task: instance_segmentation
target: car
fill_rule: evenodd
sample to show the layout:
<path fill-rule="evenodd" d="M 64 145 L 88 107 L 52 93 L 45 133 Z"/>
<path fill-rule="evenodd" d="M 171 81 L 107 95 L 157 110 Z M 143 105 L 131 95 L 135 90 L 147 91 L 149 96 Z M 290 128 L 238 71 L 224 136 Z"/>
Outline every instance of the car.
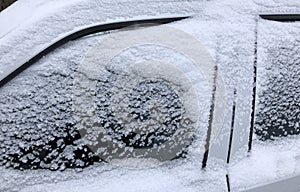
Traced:
<path fill-rule="evenodd" d="M 118 0 L 113 2 L 72 0 L 65 2 L 37 0 L 19 0 L 0 12 L 0 24 L 5 27 L 0 29 L 0 166 L 1 174 L 0 180 L 0 191 L 205 191 L 299 191 L 300 154 L 297 148 L 299 140 L 299 53 L 300 14 L 294 14 L 300 11 L 300 3 L 292 0 L 286 2 L 251 0 L 239 3 L 235 0 L 213 1 L 127 1 Z"/>

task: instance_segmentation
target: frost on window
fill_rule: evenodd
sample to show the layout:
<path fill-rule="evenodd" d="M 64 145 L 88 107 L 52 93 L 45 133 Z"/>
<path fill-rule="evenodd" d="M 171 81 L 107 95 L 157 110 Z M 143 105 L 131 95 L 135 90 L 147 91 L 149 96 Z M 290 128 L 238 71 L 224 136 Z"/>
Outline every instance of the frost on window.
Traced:
<path fill-rule="evenodd" d="M 74 72 L 76 69 L 76 63 L 80 58 L 79 43 L 58 50 L 54 53 L 49 55 L 23 72 L 3 87 L 0 88 L 0 164 L 9 167 L 20 169 L 33 169 L 42 168 L 54 170 L 62 170 L 69 167 L 85 167 L 95 162 L 99 161 L 99 157 L 93 154 L 90 149 L 80 143 L 80 135 L 75 126 L 75 121 L 72 115 L 72 88 Z"/>
<path fill-rule="evenodd" d="M 256 133 L 260 139 L 272 139 L 279 137 L 296 134 L 300 134 L 300 49 L 300 23 L 282 23 L 271 21 L 265 21 L 263 20 L 259 22 L 258 29 L 258 81 L 257 79 L 258 87 L 258 104 L 256 112 Z"/>
<path fill-rule="evenodd" d="M 197 73 L 197 69 L 191 61 L 179 54 L 175 55 L 173 50 L 162 47 L 143 46 L 127 50 L 115 59 L 115 64 L 110 67 L 104 66 L 99 73 L 95 69 L 91 70 L 96 73 L 97 77 L 88 80 L 86 84 L 84 78 L 89 76 L 78 71 L 85 54 L 83 50 L 88 50 L 95 45 L 95 37 L 89 37 L 68 44 L 48 55 L 26 70 L 0 89 L 0 165 L 21 169 L 40 169 L 63 170 L 67 168 L 82 168 L 103 160 L 107 161 L 105 154 L 123 157 L 147 157 L 163 161 L 171 160 L 185 155 L 195 136 L 194 130 L 199 124 L 199 118 L 203 122 L 201 126 L 206 127 L 206 121 L 202 120 L 208 110 L 210 94 L 208 85 Z M 155 55 L 154 61 L 158 61 L 168 58 L 164 65 L 160 62 L 148 62 L 149 57 Z M 201 128 L 198 139 L 202 142 L 207 130 Z M 93 136 L 98 137 L 96 141 L 90 146 L 88 142 L 93 141 Z M 95 118 L 90 118 L 89 112 L 92 108 L 93 114 Z M 106 138 L 111 141 L 112 145 L 106 145 Z M 97 132 L 97 125 L 105 132 Z M 94 90 L 89 89 L 92 84 L 96 85 Z M 206 109 L 202 111 L 199 109 L 200 104 Z M 194 92 L 195 85 L 197 89 L 201 94 Z M 135 66 L 129 70 L 128 64 Z M 89 100 L 86 95 L 90 95 L 93 100 Z M 199 98 L 206 102 L 198 102 Z M 98 143 L 104 144 L 99 148 Z M 81 87 L 75 92 L 77 86 Z M 136 58 L 139 62 L 135 63 Z M 174 63 L 178 65 L 174 67 Z"/>
<path fill-rule="evenodd" d="M 5 87 L 1 89 L 0 96 L 0 128 L 1 132 L 0 139 L 0 163 L 5 166 L 23 169 L 30 168 L 36 168 L 63 169 L 67 167 L 84 167 L 100 159 L 96 156 L 86 147 L 75 142 L 81 137 L 74 127 L 75 123 L 72 117 L 71 110 L 71 90 L 72 80 L 71 71 L 66 71 L 66 75 L 61 70 L 52 68 L 46 71 L 30 69 Z"/>
<path fill-rule="evenodd" d="M 159 145 L 165 142 L 174 134 L 178 127 L 182 126 L 181 121 L 183 117 L 184 111 L 183 105 L 175 86 L 170 85 L 170 82 L 161 79 L 149 79 L 141 82 L 135 87 L 127 88 L 128 94 L 127 96 L 128 102 L 124 109 L 129 109 L 125 111 L 119 111 L 116 116 L 110 105 L 111 102 L 115 102 L 116 100 L 109 97 L 114 94 L 110 88 L 113 87 L 112 82 L 104 82 L 100 80 L 98 84 L 97 105 L 97 113 L 102 125 L 109 135 L 127 146 L 136 148 L 153 147 L 154 144 Z M 122 87 L 117 87 L 117 89 L 124 91 Z M 113 79 L 113 73 L 110 79 Z M 140 131 L 140 135 L 136 133 Z M 123 101 L 126 98 L 122 98 Z"/>

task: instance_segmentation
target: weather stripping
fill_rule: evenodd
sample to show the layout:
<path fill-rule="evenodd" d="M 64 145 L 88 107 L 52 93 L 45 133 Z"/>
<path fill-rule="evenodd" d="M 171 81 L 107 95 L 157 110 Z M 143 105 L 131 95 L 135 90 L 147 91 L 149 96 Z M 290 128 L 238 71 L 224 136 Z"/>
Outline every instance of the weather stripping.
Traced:
<path fill-rule="evenodd" d="M 263 19 L 276 21 L 283 22 L 291 22 L 300 21 L 300 14 L 263 14 L 259 16 Z"/>
<path fill-rule="evenodd" d="M 215 100 L 216 96 L 217 84 L 218 66 L 216 65 L 215 67 L 213 85 L 212 96 L 210 108 L 210 112 L 208 125 L 206 141 L 205 147 L 205 151 L 204 156 L 202 162 L 202 169 L 204 169 L 206 167 L 208 159 L 209 153 L 210 143 L 212 131 L 214 115 L 215 107 Z"/>

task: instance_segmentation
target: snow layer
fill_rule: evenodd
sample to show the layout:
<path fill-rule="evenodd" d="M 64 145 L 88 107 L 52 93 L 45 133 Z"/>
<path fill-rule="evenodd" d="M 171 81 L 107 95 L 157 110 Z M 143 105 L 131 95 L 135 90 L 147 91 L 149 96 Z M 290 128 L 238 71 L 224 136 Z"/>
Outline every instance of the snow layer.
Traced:
<path fill-rule="evenodd" d="M 194 154 L 186 159 L 181 159 L 156 167 L 129 168 L 97 163 L 84 169 L 68 169 L 62 172 L 51 172 L 47 170 L 28 170 L 22 171 L 1 167 L 0 186 L 0 191 L 128 191 L 226 191 L 225 175 L 227 171 L 223 161 L 219 161 L 214 158 L 226 160 L 228 138 L 229 134 L 233 93 L 233 87 L 238 89 L 236 126 L 233 143 L 233 156 L 235 160 L 229 169 L 232 186 L 237 190 L 277 178 L 298 173 L 297 162 L 298 156 L 295 148 L 297 141 L 286 140 L 275 145 L 255 142 L 254 150 L 250 158 L 245 158 L 247 154 L 245 148 L 247 144 L 249 120 L 251 106 L 252 70 L 255 34 L 255 19 L 258 13 L 288 13 L 300 11 L 299 1 L 295 0 L 284 1 L 276 0 L 269 1 L 257 0 L 240 2 L 236 0 L 192 1 L 113 1 L 107 2 L 74 0 L 63 3 L 57 0 L 47 1 L 21 0 L 20 3 L 30 6 L 39 11 L 34 11 L 31 15 L 25 14 L 26 21 L 19 25 L 11 25 L 7 30 L 1 30 L 0 49 L 0 72 L 4 73 L 11 66 L 25 61 L 50 42 L 75 28 L 97 23 L 153 16 L 176 14 L 195 14 L 194 18 L 175 24 L 178 28 L 193 35 L 206 47 L 219 67 L 226 86 L 227 93 L 226 98 L 227 102 L 223 128 L 211 147 L 209 163 L 206 171 L 201 170 L 201 161 L 197 144 L 190 147 Z M 0 139 L 7 142 L 11 147 L 1 143 L 5 154 L 17 154 L 22 156 L 17 147 L 23 147 L 23 143 L 17 143 L 7 138 L 17 139 L 21 136 L 29 135 L 31 130 L 36 138 L 35 145 L 39 142 L 43 145 L 53 137 L 53 132 L 43 129 L 44 125 L 52 122 L 67 123 L 60 118 L 68 118 L 68 90 L 62 89 L 68 82 L 69 75 L 72 71 L 72 65 L 78 63 L 82 57 L 82 52 L 94 43 L 82 39 L 71 43 L 49 55 L 5 87 L 1 88 L 1 105 L 9 108 L 9 101 L 19 105 L 14 118 L 7 116 L 9 111 L 1 107 L 1 123 L 12 121 L 21 122 L 22 118 L 17 116 L 18 113 L 32 114 L 42 109 L 27 108 L 34 102 L 43 102 L 43 100 L 35 101 L 30 98 L 32 92 L 47 99 L 47 103 L 41 103 L 41 107 L 50 108 L 53 113 L 59 109 L 53 106 L 58 105 L 67 109 L 60 109 L 65 116 L 58 116 L 56 120 L 49 118 L 47 114 L 39 114 L 41 127 L 37 130 L 25 129 L 21 132 L 2 130 L 3 135 Z M 64 146 L 62 151 L 53 150 L 54 156 L 53 161 L 54 169 L 60 167 L 64 169 L 65 158 L 74 153 L 74 148 L 69 149 Z M 61 97 L 55 98 L 48 94 L 43 96 L 39 89 L 51 93 L 57 89 L 48 89 L 42 84 L 50 84 L 60 79 L 60 84 L 55 83 L 54 87 L 62 91 Z M 285 156 L 290 158 L 292 163 L 287 165 Z M 283 149 L 279 158 L 276 153 L 278 149 Z M 36 83 L 33 87 L 28 84 L 34 79 Z M 40 131 L 44 133 L 46 137 L 34 133 Z M 27 118 L 25 123 L 29 125 L 37 122 L 29 122 Z M 64 130 L 59 128 L 58 133 L 65 134 Z M 28 100 L 17 101 L 21 98 L 28 98 Z M 0 18 L 8 12 L 0 13 Z M 23 91 L 19 91 L 21 81 Z M 277 162 L 281 162 L 282 166 L 277 166 Z M 19 95 L 12 96 L 18 91 Z M 136 165 L 146 164 L 140 162 Z M 47 115 L 46 121 L 42 120 Z"/>
<path fill-rule="evenodd" d="M 282 139 L 278 139 L 274 141 L 265 142 L 259 141 L 254 143 L 253 150 L 246 159 L 245 157 L 242 161 L 237 154 L 229 169 L 230 176 L 231 186 L 234 190 L 239 191 L 256 186 L 274 182 L 295 176 L 298 176 L 300 173 L 300 163 L 299 159 L 300 155 L 299 148 L 300 140 L 299 142 L 300 136 L 289 136 L 288 138 Z"/>

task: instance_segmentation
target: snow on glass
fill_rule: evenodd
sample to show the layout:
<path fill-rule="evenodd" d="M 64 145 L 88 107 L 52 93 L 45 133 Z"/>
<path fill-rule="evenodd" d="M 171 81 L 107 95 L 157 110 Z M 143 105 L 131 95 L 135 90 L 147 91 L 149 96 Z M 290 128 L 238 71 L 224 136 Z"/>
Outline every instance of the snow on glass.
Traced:
<path fill-rule="evenodd" d="M 258 81 L 259 85 L 258 90 L 258 106 L 256 122 L 256 132 L 262 140 L 284 136 L 298 134 L 300 133 L 300 127 L 299 123 L 300 117 L 300 91 L 299 87 L 300 75 L 300 50 L 299 37 L 300 25 L 296 23 L 283 23 L 264 21 L 259 24 L 258 61 Z"/>
<path fill-rule="evenodd" d="M 82 141 L 82 136 L 76 126 L 76 117 L 72 111 L 74 76 L 78 64 L 83 56 L 80 51 L 83 45 L 87 48 L 93 44 L 92 39 L 84 39 L 71 45 L 68 49 L 60 48 L 53 56 L 51 54 L 29 68 L 6 85 L 0 89 L 0 164 L 18 169 L 38 169 L 63 170 L 67 168 L 84 168 L 102 159 Z M 137 85 L 119 86 L 114 81 L 123 75 L 125 80 L 132 77 L 127 77 L 112 69 L 106 68 L 106 76 L 99 75 L 97 82 L 97 90 L 95 102 L 97 119 L 110 137 L 119 145 L 125 145 L 128 152 L 134 148 L 150 148 L 170 140 L 175 131 L 181 126 L 190 126 L 188 120 L 185 116 L 185 110 L 180 96 L 184 92 L 179 86 L 165 80 L 156 78 L 144 79 L 140 78 Z M 124 95 L 127 97 L 126 110 L 116 116 L 113 106 L 118 106 L 124 98 L 119 98 Z M 184 150 L 177 155 L 182 157 Z M 99 147 L 98 151 L 104 150 Z"/>

